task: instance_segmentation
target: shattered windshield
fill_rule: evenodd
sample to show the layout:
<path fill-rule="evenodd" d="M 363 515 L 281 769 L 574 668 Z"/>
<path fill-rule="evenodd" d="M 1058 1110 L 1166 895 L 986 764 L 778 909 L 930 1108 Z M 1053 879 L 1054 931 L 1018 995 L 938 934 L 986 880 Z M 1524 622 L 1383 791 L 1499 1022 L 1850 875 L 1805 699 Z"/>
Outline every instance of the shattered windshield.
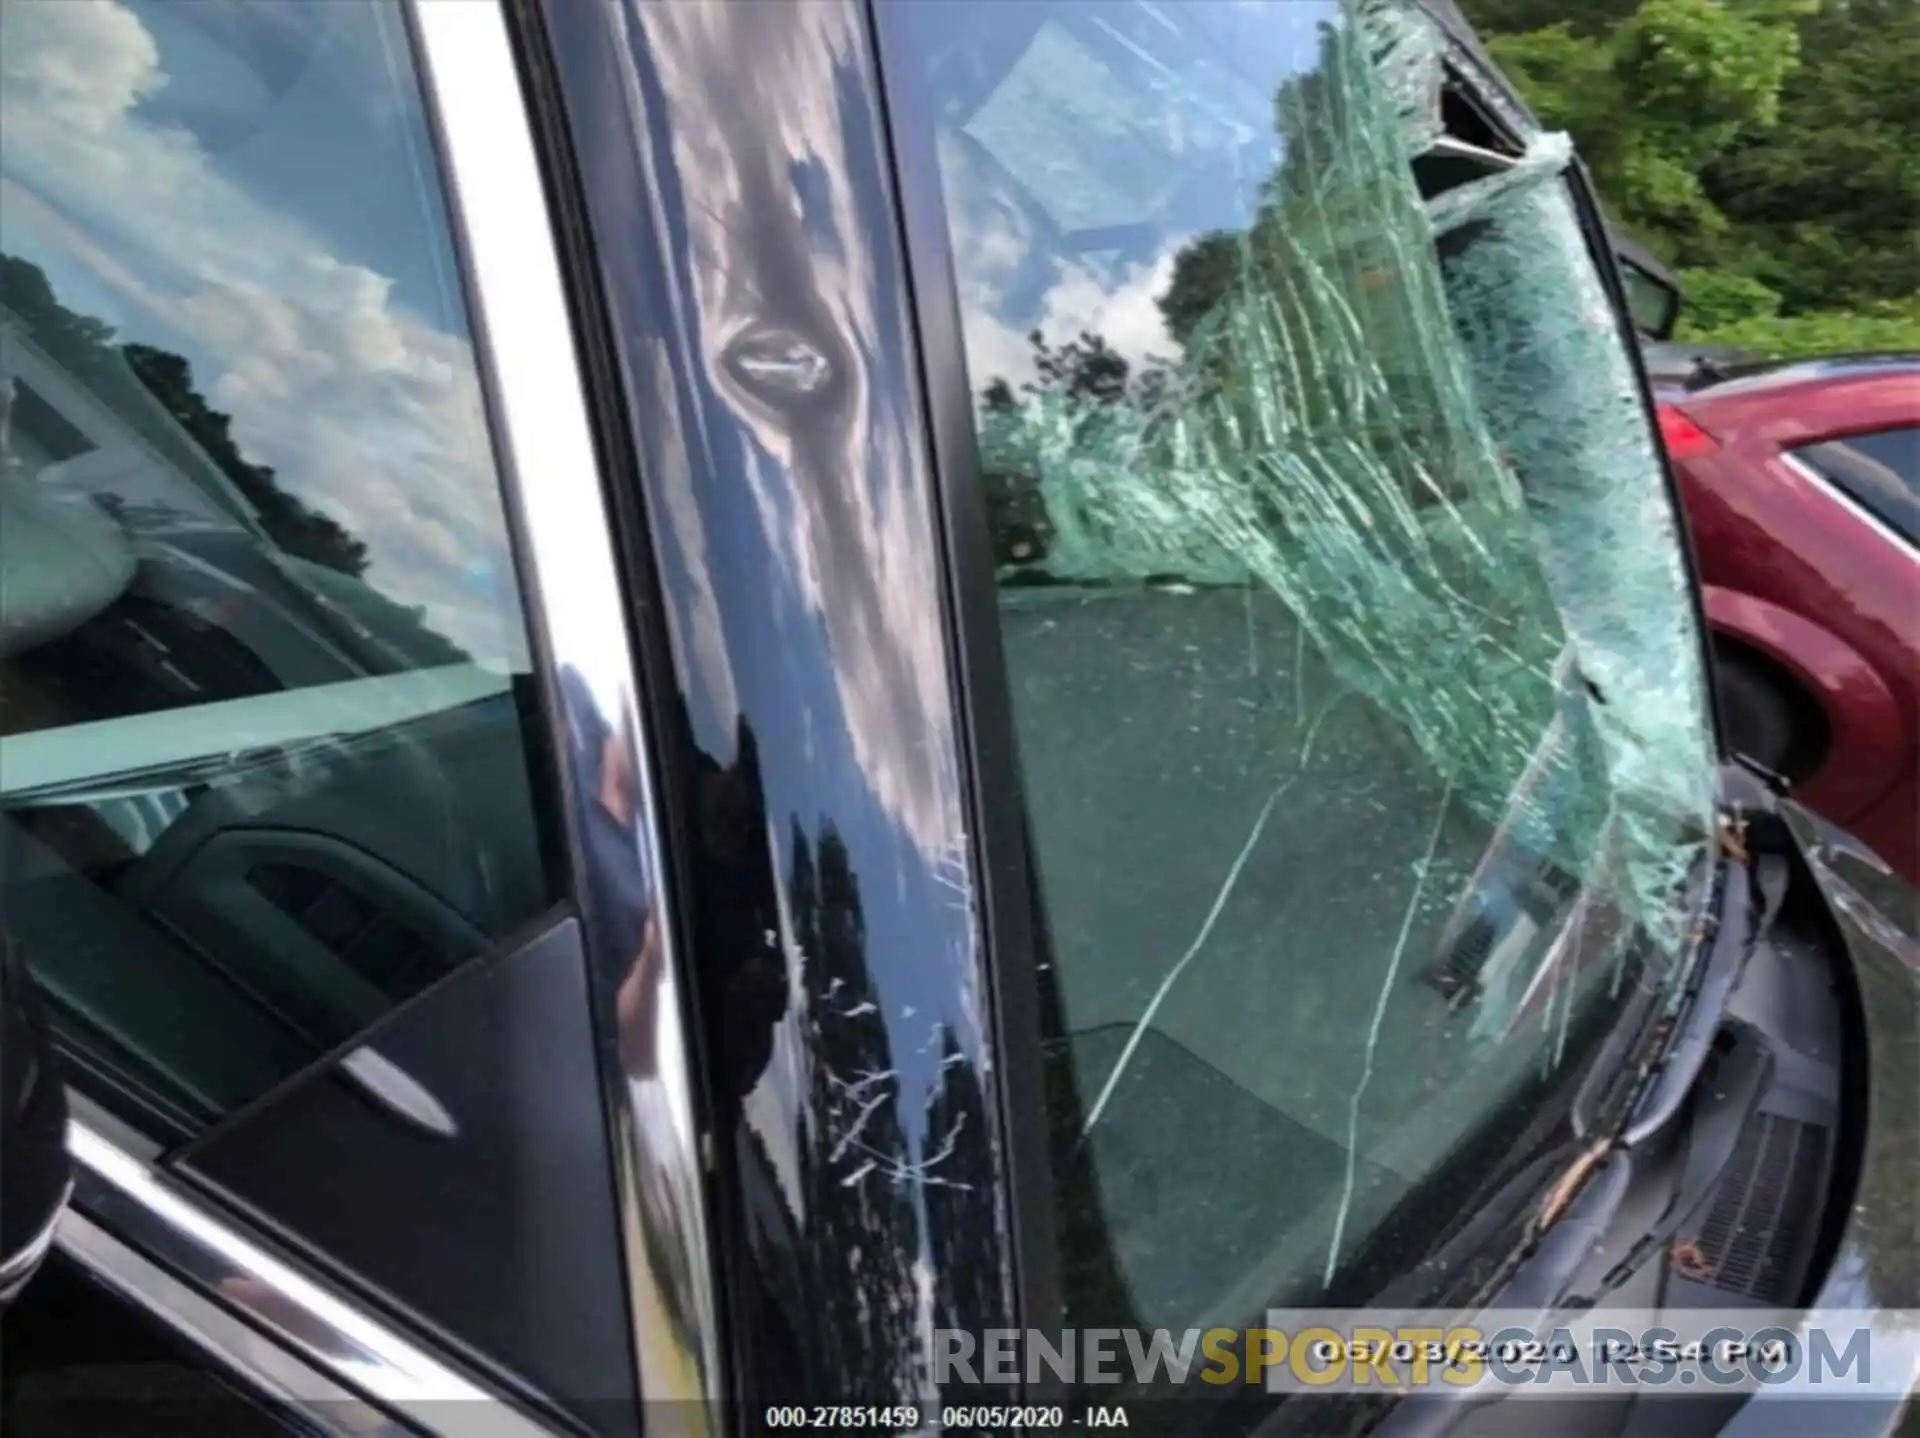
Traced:
<path fill-rule="evenodd" d="M 1700 862 L 1712 830 L 1711 732 L 1680 542 L 1630 355 L 1575 207 L 1568 142 L 1511 116 L 1459 133 L 1439 36 L 1412 6 L 1380 0 L 1008 0 L 988 6 L 921 0 L 885 11 L 933 115 L 1000 583 L 1000 614 L 1049 954 L 1040 965 L 1068 1321 L 1178 1328 L 1246 1322 L 1270 1302 L 1325 1302 L 1383 1242 L 1413 1262 L 1460 1216 L 1408 1205 L 1491 1132 L 1517 1153 L 1546 1102 L 1586 1072 L 1636 995 L 1669 992 L 1691 949 Z"/>

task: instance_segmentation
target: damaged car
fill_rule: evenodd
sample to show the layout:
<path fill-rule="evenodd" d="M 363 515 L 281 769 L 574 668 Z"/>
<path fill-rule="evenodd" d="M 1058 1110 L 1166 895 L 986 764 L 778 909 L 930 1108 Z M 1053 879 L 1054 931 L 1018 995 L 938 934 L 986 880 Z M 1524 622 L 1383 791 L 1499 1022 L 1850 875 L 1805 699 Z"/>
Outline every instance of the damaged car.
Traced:
<path fill-rule="evenodd" d="M 100 561 L 63 588 L 41 548 L 0 544 L 0 633 L 0 925 L 38 992 L 68 1111 L 71 1198 L 5 1321 L 8 1431 L 63 1433 L 160 1381 L 231 1431 L 633 1434 L 1099 1425 L 1214 1434 L 1891 1433 L 1916 1376 L 1920 966 L 1913 893 L 1872 853 L 1724 754 L 1695 578 L 1614 248 L 1576 151 L 1513 94 L 1448 0 L 868 0 L 176 6 L 24 0 L 5 9 L 0 175 L 10 343 L 37 396 L 4 479 L 50 539 Z M 1629 1385 L 1543 1400 L 1493 1382 L 1300 1392 L 1258 1381 L 1275 1314 L 1738 1313 L 1801 1338 L 1835 1312 L 1871 1330 L 1876 1364 L 1829 1392 L 1767 1381 L 1676 1396 Z M 219 690 L 210 629 L 257 646 L 298 618 L 338 641 L 352 612 L 414 636 L 336 669 L 264 664 Z M 221 491 L 246 538 L 186 543 L 128 501 Z M 1211 1366 L 1071 1363 L 1072 1335 L 1166 1335 Z M 119 469 L 64 485 L 71 432 L 116 437 Z M 989 1334 L 1052 1334 L 1055 1363 L 984 1363 Z M 168 687 L 127 682 L 102 628 L 135 638 Z"/>

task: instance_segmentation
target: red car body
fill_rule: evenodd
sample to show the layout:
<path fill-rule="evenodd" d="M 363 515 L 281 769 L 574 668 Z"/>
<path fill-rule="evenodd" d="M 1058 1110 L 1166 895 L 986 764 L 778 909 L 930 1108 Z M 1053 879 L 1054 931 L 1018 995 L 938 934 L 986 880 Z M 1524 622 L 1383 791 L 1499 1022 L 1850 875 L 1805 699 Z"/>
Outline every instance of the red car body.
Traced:
<path fill-rule="evenodd" d="M 1799 732 L 1788 771 L 1799 799 L 1862 839 L 1910 882 L 1920 885 L 1920 559 L 1914 540 L 1914 465 L 1920 452 L 1920 357 L 1877 357 L 1777 366 L 1663 395 L 1660 424 L 1681 483 L 1709 623 L 1723 679 L 1723 714 L 1731 731 L 1740 727 L 1726 705 L 1769 688 Z M 1876 457 L 1865 470 L 1851 466 L 1867 452 L 1849 442 L 1864 437 Z"/>

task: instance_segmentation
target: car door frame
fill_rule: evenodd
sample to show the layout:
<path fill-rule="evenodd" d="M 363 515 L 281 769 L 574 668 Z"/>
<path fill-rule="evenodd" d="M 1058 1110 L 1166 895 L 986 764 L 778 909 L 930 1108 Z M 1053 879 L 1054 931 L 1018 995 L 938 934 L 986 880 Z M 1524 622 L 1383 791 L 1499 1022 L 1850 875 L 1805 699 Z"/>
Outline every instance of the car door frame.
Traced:
<path fill-rule="evenodd" d="M 718 1431 L 721 1379 L 704 1204 L 660 1203 L 659 1191 L 701 1194 L 704 1183 L 693 1040 L 648 757 L 655 747 L 639 692 L 638 635 L 622 518 L 603 483 L 603 423 L 585 372 L 570 282 L 555 242 L 533 112 L 522 83 L 523 40 L 505 0 L 443 5 L 400 0 L 435 145 L 435 182 L 445 189 L 514 552 L 525 576 L 525 609 L 544 718 L 556 736 L 597 717 L 641 760 L 630 837 L 640 865 L 614 873 L 596 865 L 583 838 L 591 780 L 567 745 L 556 745 L 571 897 L 476 963 L 495 962 L 539 940 L 576 910 L 587 933 L 598 1068 L 623 1240 L 628 1336 L 647 1401 L 673 1404 L 684 1432 Z M 379 1433 L 458 1431 L 482 1405 L 492 1432 L 537 1434 L 565 1430 L 566 1421 L 348 1291 L 290 1248 L 170 1170 L 157 1144 L 76 1094 L 68 1144 L 76 1172 L 75 1196 L 55 1239 L 64 1258 L 268 1405 L 320 1431 Z M 621 1062 L 623 999 L 652 1015 L 654 1041 L 676 1058 L 654 1103 L 640 1104 Z M 644 965 L 595 943 L 599 919 L 623 904 L 655 916 L 659 961 Z M 588 676 L 584 689 L 561 683 L 568 671 Z"/>
<path fill-rule="evenodd" d="M 559 118 L 550 172 L 573 176 L 578 207 L 562 229 L 606 346 L 599 378 L 624 415 L 634 541 L 657 580 L 649 673 L 669 860 L 707 1056 L 715 1231 L 728 1340 L 727 1402 L 748 1416 L 775 1402 L 922 1400 L 932 1354 L 918 1324 L 859 1335 L 831 1334 L 837 1278 L 795 1289 L 796 1276 L 888 1267 L 889 1244 L 952 1329 L 1014 1328 L 1024 1307 L 1014 1287 L 1043 1268 L 1008 1202 L 1011 1166 L 1045 1156 L 1039 1106 L 1006 1098 L 1025 1079 L 1000 1064 L 1038 1043 L 1004 1041 L 1022 987 L 995 967 L 1032 957 L 1005 903 L 1010 848 L 982 840 L 985 825 L 1004 838 L 1019 796 L 987 815 L 975 737 L 990 724 L 956 657 L 951 575 L 949 519 L 929 448 L 923 364 L 959 351 L 924 334 L 900 234 L 901 181 L 867 0 L 823 0 L 803 6 L 703 7 L 700 27 L 673 23 L 676 6 L 547 3 L 537 9 Z M 702 789 L 750 732 L 763 778 L 740 833 L 760 825 L 784 847 L 805 803 L 810 838 L 842 833 L 852 879 L 874 905 L 861 967 L 873 990 L 870 1040 L 898 1061 L 889 1106 L 927 1112 L 959 1093 L 976 1108 L 938 1160 L 962 1180 L 929 1173 L 929 1157 L 880 1153 L 809 1189 L 806 1210 L 762 1224 L 771 1186 L 746 1150 L 781 1138 L 725 1096 L 731 954 L 714 936 L 713 910 L 740 885 L 702 835 Z M 768 1074 L 756 1098 L 820 1131 L 839 1121 L 818 1099 L 851 1051 L 829 1013 L 818 994 L 794 995 L 793 1070 Z M 767 905 L 772 946 L 791 953 L 803 892 L 779 863 L 745 902 Z M 704 207 L 684 148 L 696 144 L 743 187 Z M 956 1046 L 926 1088 L 925 1047 L 936 1024 Z M 866 513 L 862 484 L 886 495 L 895 524 L 841 523 Z M 913 1220 L 864 1194 L 874 1183 L 906 1194 Z M 801 579 L 788 563 L 819 543 L 836 547 Z M 684 77 L 704 64 L 726 72 L 727 84 L 694 85 Z M 781 56 L 776 75 L 754 68 L 757 47 Z M 860 703 L 867 682 L 889 695 L 890 706 Z M 795 226 L 793 194 L 820 206 Z M 824 447 L 847 458 L 843 469 L 819 461 Z M 838 1139 L 815 1159 L 842 1164 Z"/>

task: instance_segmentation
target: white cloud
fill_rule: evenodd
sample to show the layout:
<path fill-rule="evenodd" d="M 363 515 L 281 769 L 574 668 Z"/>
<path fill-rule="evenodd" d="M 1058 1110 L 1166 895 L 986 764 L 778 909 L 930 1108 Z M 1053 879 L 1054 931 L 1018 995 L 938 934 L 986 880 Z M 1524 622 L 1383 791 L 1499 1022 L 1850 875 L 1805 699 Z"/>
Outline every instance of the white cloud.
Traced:
<path fill-rule="evenodd" d="M 698 500 L 681 450 L 662 445 L 656 482 L 666 495 L 664 519 L 687 569 L 676 589 L 685 597 L 670 609 L 670 639 L 678 666 L 699 678 L 693 690 L 696 701 L 709 708 L 697 716 L 709 733 L 731 734 L 738 711 L 738 698 L 723 623 L 711 577 L 711 552 Z M 673 390 L 671 350 L 663 343 L 649 347 L 649 361 L 642 369 L 662 413 L 671 413 L 677 402 Z"/>
<path fill-rule="evenodd" d="M 753 442 L 722 462 L 740 466 L 776 561 L 826 633 L 847 726 L 860 765 L 884 805 L 936 863 L 965 841 L 955 754 L 927 738 L 951 733 L 950 669 L 938 609 L 925 598 L 939 579 L 931 539 L 937 529 L 922 487 L 918 416 L 888 408 L 892 387 L 871 380 L 890 361 L 882 342 L 898 318 L 870 307 L 869 295 L 901 302 L 864 240 L 855 183 L 864 159 L 847 145 L 866 117 L 810 103 L 844 89 L 831 66 L 851 64 L 865 42 L 853 28 L 832 43 L 830 8 L 805 27 L 752 23 L 738 6 L 689 4 L 640 7 L 663 87 L 678 112 L 707 118 L 674 129 L 675 167 L 689 232 L 694 303 L 684 321 L 697 336 L 696 358 Z M 1022 324 L 979 325 L 997 306 L 1032 245 L 1017 212 L 977 191 L 990 222 L 957 231 L 973 372 L 979 382 L 997 371 L 1015 377 L 1032 363 Z M 1097 327 L 1126 354 L 1172 353 L 1152 299 L 1164 286 L 1176 242 L 1163 259 L 1104 285 L 1087 272 L 1066 269 L 1033 318 L 1054 335 Z M 800 334 L 827 354 L 836 371 L 831 407 L 814 403 L 800 418 L 770 410 L 722 362 L 741 335 L 776 330 Z M 727 107 L 707 103 L 715 92 L 735 97 Z M 801 171 L 819 180 L 809 188 L 794 185 Z M 803 192 L 821 213 L 802 214 Z"/>
<path fill-rule="evenodd" d="M 112 132 L 139 101 L 165 85 L 155 41 L 132 13 L 110 0 L 72 0 L 62 4 L 32 5 L 11 4 L 0 15 L 0 73 L 6 80 L 6 92 L 31 101 L 37 116 L 50 126 L 93 137 Z"/>
<path fill-rule="evenodd" d="M 1105 276 L 1073 263 L 1060 264 L 1054 283 L 1044 292 L 1034 323 L 1051 342 L 1060 342 L 1088 331 L 1098 335 L 1113 349 L 1137 366 L 1151 359 L 1172 360 L 1179 352 L 1156 303 L 1169 286 L 1178 252 L 1185 242 L 1185 236 L 1168 240 L 1152 263 L 1127 266 Z"/>
<path fill-rule="evenodd" d="M 198 385 L 214 405 L 233 414 L 235 437 L 249 458 L 273 466 L 287 489 L 348 525 L 370 548 L 369 581 L 402 602 L 426 606 L 430 622 L 479 657 L 526 662 L 518 613 L 500 603 L 507 541 L 469 343 L 395 304 L 392 278 L 336 255 L 305 225 L 221 173 L 187 130 L 154 123 L 140 107 L 169 83 L 156 41 L 131 11 L 108 0 L 0 6 L 0 172 L 98 259 L 88 270 L 128 304 L 190 338 Z M 380 90 L 394 83 L 385 66 L 344 86 Z M 376 56 L 378 46 L 334 47 L 329 56 Z M 373 24 L 371 12 L 343 12 L 339 24 Z"/>
<path fill-rule="evenodd" d="M 1109 346 L 1137 365 L 1151 358 L 1170 359 L 1179 353 L 1156 303 L 1170 285 L 1176 256 L 1190 236 L 1169 234 L 1152 262 L 1105 269 L 1050 255 L 1035 228 L 965 143 L 946 135 L 940 155 L 970 369 L 976 390 L 998 376 L 1016 387 L 1034 377 L 1033 350 L 1027 335 L 1037 328 L 1049 343 L 1058 344 L 1087 331 L 1100 335 Z M 1032 287 L 1036 269 L 1048 278 L 1036 298 L 1023 302 L 1015 297 Z"/>

